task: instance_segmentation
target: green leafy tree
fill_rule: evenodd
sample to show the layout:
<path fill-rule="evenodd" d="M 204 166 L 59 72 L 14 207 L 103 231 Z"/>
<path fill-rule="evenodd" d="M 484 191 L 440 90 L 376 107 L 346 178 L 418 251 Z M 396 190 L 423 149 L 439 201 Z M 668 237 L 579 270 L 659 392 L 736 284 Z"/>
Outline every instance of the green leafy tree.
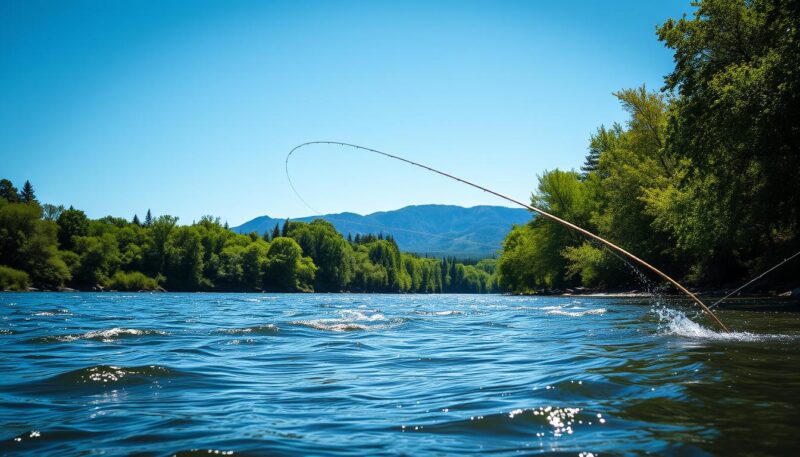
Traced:
<path fill-rule="evenodd" d="M 52 221 L 56 221 L 60 215 L 65 209 L 63 205 L 58 205 L 58 206 L 50 204 L 43 204 L 42 207 L 43 212 L 42 217 L 45 220 Z"/>
<path fill-rule="evenodd" d="M 164 272 L 167 278 L 167 288 L 173 290 L 201 290 L 211 286 L 203 277 L 203 247 L 199 232 L 193 227 L 175 227 L 169 234 L 164 245 Z"/>
<path fill-rule="evenodd" d="M 650 262 L 665 268 L 669 271 L 675 260 L 671 252 L 674 243 L 666 233 L 657 231 L 653 217 L 647 210 L 646 195 L 654 189 L 663 189 L 676 180 L 676 161 L 664 150 L 667 119 L 668 100 L 662 95 L 647 91 L 644 87 L 620 91 L 615 94 L 629 115 L 626 130 L 613 133 L 601 155 L 598 171 L 587 177 L 586 185 L 598 195 L 590 200 L 597 201 L 597 207 L 593 209 L 589 227 L 595 229 L 601 235 Z"/>
<path fill-rule="evenodd" d="M 694 251 L 696 279 L 720 281 L 742 275 L 744 268 L 752 273 L 765 269 L 788 250 L 797 248 L 800 219 L 800 188 L 797 184 L 797 171 L 800 167 L 800 63 L 800 12 L 796 2 L 772 0 L 705 0 L 697 3 L 693 17 L 667 21 L 658 30 L 659 37 L 675 54 L 675 68 L 667 77 L 666 88 L 679 94 L 671 112 L 666 149 L 682 163 L 681 180 L 664 189 L 649 193 L 648 202 L 659 227 L 669 231 L 684 248 Z"/>
<path fill-rule="evenodd" d="M 409 290 L 411 286 L 411 278 L 403 265 L 401 255 L 396 245 L 386 240 L 379 239 L 368 244 L 368 254 L 371 262 L 384 268 L 387 272 L 387 283 L 385 292 L 405 292 Z"/>
<path fill-rule="evenodd" d="M 263 276 L 268 266 L 268 254 L 269 245 L 262 241 L 251 243 L 243 250 L 241 257 L 241 265 L 242 271 L 241 284 L 245 290 L 255 290 L 263 288 Z"/>
<path fill-rule="evenodd" d="M 148 277 L 140 272 L 126 272 L 118 271 L 106 282 L 106 286 L 111 290 L 126 291 L 149 291 L 161 289 L 157 279 Z"/>
<path fill-rule="evenodd" d="M 12 182 L 7 179 L 0 179 L 0 198 L 4 199 L 10 203 L 15 203 L 19 202 L 19 197 L 18 190 L 13 186 Z"/>
<path fill-rule="evenodd" d="M 600 166 L 600 157 L 605 152 L 613 149 L 618 146 L 621 135 L 622 137 L 623 127 L 616 122 L 611 129 L 607 129 L 602 125 L 595 134 L 590 137 L 589 153 L 587 155 L 584 164 L 581 168 L 584 180 L 590 173 L 598 173 Z"/>
<path fill-rule="evenodd" d="M 26 272 L 34 285 L 38 287 L 51 288 L 62 286 L 70 277 L 70 273 L 59 253 L 57 247 L 57 238 L 58 226 L 51 221 L 45 221 L 41 219 L 41 208 L 37 205 L 17 203 L 9 203 L 4 199 L 0 199 L 0 264 Z"/>
<path fill-rule="evenodd" d="M 201 290 L 211 286 L 203 276 L 203 256 L 204 252 L 200 235 L 194 227 L 176 227 L 169 232 L 164 248 L 164 269 L 167 280 L 167 288 L 173 290 Z"/>
<path fill-rule="evenodd" d="M 70 250 L 74 250 L 74 237 L 89 235 L 89 220 L 83 211 L 71 208 L 61 212 L 57 220 L 58 230 L 58 241 L 61 249 Z"/>
<path fill-rule="evenodd" d="M 116 240 L 111 233 L 106 233 L 100 236 L 74 236 L 74 249 L 79 255 L 79 261 L 78 268 L 74 275 L 74 280 L 81 285 L 88 286 L 101 285 L 107 282 L 110 276 L 116 272 L 120 264 L 120 258 Z"/>
<path fill-rule="evenodd" d="M 346 289 L 353 277 L 354 259 L 351 247 L 329 222 L 319 219 L 309 224 L 294 222 L 290 224 L 287 230 L 289 236 L 297 241 L 306 256 L 310 256 L 317 268 L 315 278 L 315 291 L 323 291 L 338 292 Z"/>
<path fill-rule="evenodd" d="M 278 291 L 305 292 L 313 291 L 313 285 L 316 268 L 311 259 L 303 256 L 302 249 L 295 240 L 285 237 L 278 237 L 272 241 L 267 254 L 268 260 L 265 270 L 265 288 Z"/>
<path fill-rule="evenodd" d="M 14 269 L 6 266 L 0 265 L 0 291 L 23 291 L 30 287 L 30 277 L 26 272 Z"/>
<path fill-rule="evenodd" d="M 146 272 L 150 272 L 154 275 L 165 273 L 166 248 L 169 237 L 172 232 L 176 227 L 178 218 L 173 216 L 164 215 L 151 222 L 149 229 L 149 234 L 152 241 L 146 254 Z"/>

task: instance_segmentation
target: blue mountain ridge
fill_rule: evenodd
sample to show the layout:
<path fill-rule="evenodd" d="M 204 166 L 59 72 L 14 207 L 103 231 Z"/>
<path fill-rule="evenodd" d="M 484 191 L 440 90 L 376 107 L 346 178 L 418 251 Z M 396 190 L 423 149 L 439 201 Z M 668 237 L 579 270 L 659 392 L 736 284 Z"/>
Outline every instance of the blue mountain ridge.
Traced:
<path fill-rule="evenodd" d="M 476 206 L 467 208 L 451 205 L 428 204 L 408 206 L 392 211 L 383 211 L 365 215 L 350 212 L 293 218 L 289 220 L 307 222 L 317 219 L 328 220 L 343 236 L 372 233 L 392 234 L 402 251 L 437 257 L 452 256 L 463 258 L 481 258 L 494 256 L 500 248 L 504 238 L 513 226 L 529 222 L 533 216 L 526 209 L 497 206 Z M 262 235 L 267 231 L 272 231 L 277 223 L 281 227 L 285 220 L 260 216 L 233 228 L 236 233 L 247 233 L 256 232 Z"/>

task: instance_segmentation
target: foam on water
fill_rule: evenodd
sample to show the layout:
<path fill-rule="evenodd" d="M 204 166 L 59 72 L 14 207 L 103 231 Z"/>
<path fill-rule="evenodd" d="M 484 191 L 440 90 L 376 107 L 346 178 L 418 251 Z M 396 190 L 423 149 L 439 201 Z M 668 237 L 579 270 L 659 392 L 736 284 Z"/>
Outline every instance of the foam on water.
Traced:
<path fill-rule="evenodd" d="M 415 314 L 424 315 L 440 316 L 461 315 L 465 313 L 463 311 L 455 310 L 444 310 L 442 311 L 415 311 Z"/>
<path fill-rule="evenodd" d="M 58 335 L 45 337 L 36 339 L 35 342 L 69 342 L 81 339 L 94 340 L 100 340 L 104 342 L 112 342 L 120 338 L 130 336 L 159 335 L 166 335 L 166 332 L 156 330 L 125 328 L 116 327 L 108 329 L 91 331 L 81 334 Z"/>
<path fill-rule="evenodd" d="M 319 319 L 315 320 L 301 320 L 292 322 L 293 325 L 305 326 L 319 330 L 322 330 L 338 332 L 354 331 L 363 330 L 372 330 L 384 327 L 382 326 L 372 326 L 355 323 L 344 323 L 338 322 L 334 319 Z"/>
<path fill-rule="evenodd" d="M 596 309 L 591 309 L 579 311 L 572 311 L 561 309 L 552 309 L 546 312 L 546 314 L 553 315 L 560 315 L 572 317 L 582 317 L 588 315 L 598 315 L 603 314 L 607 312 L 607 308 L 594 308 Z"/>
<path fill-rule="evenodd" d="M 770 340 L 787 340 L 793 338 L 789 335 L 777 334 L 759 334 L 748 332 L 740 332 L 732 331 L 727 333 L 715 331 L 705 327 L 687 317 L 684 312 L 663 306 L 654 306 L 652 310 L 657 316 L 659 320 L 659 331 L 665 334 L 691 338 L 714 340 L 749 342 L 758 342 Z"/>
<path fill-rule="evenodd" d="M 236 328 L 222 329 L 218 331 L 219 333 L 236 334 L 274 334 L 279 332 L 279 328 L 274 324 L 269 324 L 259 325 L 248 327 L 240 328 Z"/>
<path fill-rule="evenodd" d="M 366 314 L 371 311 L 363 310 L 358 310 L 347 309 L 339 311 L 340 318 L 327 318 L 308 320 L 300 320 L 291 322 L 292 325 L 304 326 L 320 330 L 339 332 L 366 330 L 376 330 L 386 328 L 388 321 L 384 315 L 376 311 L 372 311 L 374 314 Z M 373 324 L 376 322 L 380 322 L 380 324 Z"/>

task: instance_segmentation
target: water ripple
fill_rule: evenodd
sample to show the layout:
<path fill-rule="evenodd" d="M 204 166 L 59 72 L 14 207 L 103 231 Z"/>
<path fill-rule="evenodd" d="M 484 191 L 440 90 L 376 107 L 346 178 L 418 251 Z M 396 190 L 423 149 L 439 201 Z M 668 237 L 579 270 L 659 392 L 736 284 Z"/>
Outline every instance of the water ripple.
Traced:
<path fill-rule="evenodd" d="M 104 293 L 50 294 L 0 293 L 0 451 L 20 455 L 454 455 L 458 454 L 647 455 L 792 455 L 800 445 L 795 428 L 800 421 L 800 357 L 796 350 L 800 326 L 800 315 L 774 301 L 763 312 L 753 303 L 745 310 L 722 308 L 719 317 L 737 332 L 721 335 L 690 315 L 682 302 L 666 304 L 642 299 L 443 295 L 141 294 Z"/>

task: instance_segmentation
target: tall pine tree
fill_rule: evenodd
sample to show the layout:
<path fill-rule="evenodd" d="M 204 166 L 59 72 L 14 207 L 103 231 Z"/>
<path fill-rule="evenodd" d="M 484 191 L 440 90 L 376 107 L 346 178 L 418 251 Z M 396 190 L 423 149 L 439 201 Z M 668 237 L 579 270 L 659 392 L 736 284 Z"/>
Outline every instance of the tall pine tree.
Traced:
<path fill-rule="evenodd" d="M 26 180 L 26 181 L 20 194 L 20 200 L 24 203 L 32 203 L 37 202 L 34 190 L 30 182 Z"/>
<path fill-rule="evenodd" d="M 137 214 L 133 215 L 132 224 L 139 226 L 141 226 L 141 223 L 139 219 Z"/>
<path fill-rule="evenodd" d="M 281 232 L 278 223 L 277 222 L 272 232 L 272 236 L 270 237 L 274 240 L 276 238 L 281 236 Z"/>
<path fill-rule="evenodd" d="M 145 217 L 144 226 L 149 227 L 152 225 L 153 221 L 152 215 L 150 209 L 148 209 Z"/>
<path fill-rule="evenodd" d="M 602 125 L 595 134 L 591 136 L 590 141 L 589 150 L 584 163 L 581 167 L 582 175 L 584 179 L 588 174 L 598 170 L 600 161 L 600 156 L 605 152 L 615 147 L 619 142 L 623 129 L 619 123 L 615 123 L 611 129 L 607 129 Z"/>

